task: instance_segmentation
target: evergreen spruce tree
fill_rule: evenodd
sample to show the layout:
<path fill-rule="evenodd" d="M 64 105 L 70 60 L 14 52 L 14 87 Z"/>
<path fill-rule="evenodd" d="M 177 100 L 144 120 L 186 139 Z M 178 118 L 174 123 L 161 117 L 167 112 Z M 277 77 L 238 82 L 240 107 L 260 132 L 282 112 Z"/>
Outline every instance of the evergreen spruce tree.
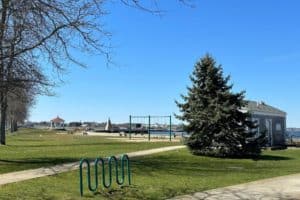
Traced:
<path fill-rule="evenodd" d="M 187 144 L 193 154 L 223 157 L 235 157 L 256 156 L 260 154 L 261 150 L 261 146 L 264 142 L 264 137 L 263 133 L 259 138 L 253 137 L 256 133 L 252 131 L 257 126 L 251 121 L 248 113 L 241 112 L 241 108 L 245 106 L 244 95 L 245 92 L 235 93 L 231 91 L 233 85 L 229 84 L 230 76 L 223 77 L 223 71 L 221 66 L 216 64 L 215 60 L 210 55 L 206 55 L 196 63 L 193 73 L 190 77 L 192 83 L 192 87 L 188 87 L 188 93 L 186 96 L 182 95 L 183 103 L 176 102 L 182 114 L 177 117 L 185 122 L 185 129 L 190 135 Z"/>

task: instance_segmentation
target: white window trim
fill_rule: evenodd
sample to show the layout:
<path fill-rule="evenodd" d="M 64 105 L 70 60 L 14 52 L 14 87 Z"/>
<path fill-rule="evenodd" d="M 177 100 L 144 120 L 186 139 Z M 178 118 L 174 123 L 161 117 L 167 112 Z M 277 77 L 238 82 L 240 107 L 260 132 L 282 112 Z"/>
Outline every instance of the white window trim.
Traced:
<path fill-rule="evenodd" d="M 257 126 L 257 128 L 255 130 L 257 131 L 256 136 L 257 137 L 261 136 L 260 135 L 260 119 L 258 118 L 252 118 L 252 122 L 255 122 Z"/>

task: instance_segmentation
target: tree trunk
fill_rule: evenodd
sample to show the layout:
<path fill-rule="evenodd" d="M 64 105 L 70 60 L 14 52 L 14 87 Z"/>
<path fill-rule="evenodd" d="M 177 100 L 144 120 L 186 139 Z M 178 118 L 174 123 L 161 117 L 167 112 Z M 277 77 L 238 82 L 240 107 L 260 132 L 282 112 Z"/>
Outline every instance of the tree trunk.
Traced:
<path fill-rule="evenodd" d="M 7 104 L 7 100 L 5 95 L 2 91 L 1 96 L 1 114 L 0 131 L 0 144 L 2 145 L 6 145 L 6 116 Z"/>
<path fill-rule="evenodd" d="M 17 121 L 14 120 L 13 127 L 14 125 L 14 132 L 18 131 L 18 125 Z"/>
<path fill-rule="evenodd" d="M 10 128 L 10 132 L 13 133 L 14 131 L 13 123 L 13 119 L 11 118 L 10 117 L 9 124 Z"/>
<path fill-rule="evenodd" d="M 17 125 L 17 121 L 13 119 L 12 119 L 10 123 L 10 129 L 11 133 L 16 132 L 18 129 Z"/>

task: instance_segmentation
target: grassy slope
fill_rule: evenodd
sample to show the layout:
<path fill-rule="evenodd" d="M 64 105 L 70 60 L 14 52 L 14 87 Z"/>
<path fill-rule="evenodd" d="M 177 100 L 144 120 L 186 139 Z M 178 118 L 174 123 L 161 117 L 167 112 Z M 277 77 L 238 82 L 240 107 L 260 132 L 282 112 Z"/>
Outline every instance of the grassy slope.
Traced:
<path fill-rule="evenodd" d="M 155 148 L 172 145 L 178 145 L 178 143 L 171 143 L 167 142 L 161 143 L 126 143 L 107 139 L 103 137 L 63 135 L 58 135 L 51 131 L 32 129 L 24 129 L 12 135 L 9 134 L 7 138 L 7 146 L 0 146 L 0 173 L 5 173 L 9 172 L 58 164 L 68 162 L 77 161 L 81 158 L 94 158 L 102 155 L 102 157 L 112 155 L 140 150 Z"/>
<path fill-rule="evenodd" d="M 136 159 L 132 161 L 133 179 L 133 186 L 122 188 L 115 186 L 110 190 L 104 190 L 100 189 L 98 194 L 95 195 L 85 190 L 84 198 L 80 198 L 79 194 L 78 179 L 78 171 L 66 173 L 55 176 L 42 178 L 8 185 L 1 187 L 0 192 L 0 199 L 61 199 L 65 200 L 70 199 L 163 199 L 174 196 L 184 194 L 220 187 L 261 179 L 300 172 L 300 150 L 270 151 L 265 151 L 260 160 L 256 161 L 249 159 L 223 159 L 194 156 L 190 154 L 187 150 L 178 150 L 154 155 Z"/>

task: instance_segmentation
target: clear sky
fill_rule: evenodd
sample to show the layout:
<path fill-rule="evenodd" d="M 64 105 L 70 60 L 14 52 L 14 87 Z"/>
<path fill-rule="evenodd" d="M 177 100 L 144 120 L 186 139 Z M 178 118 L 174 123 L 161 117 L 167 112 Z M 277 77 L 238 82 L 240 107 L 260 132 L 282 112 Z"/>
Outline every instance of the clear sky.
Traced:
<path fill-rule="evenodd" d="M 300 79 L 300 0 L 253 0 L 249 1 L 233 0 L 195 0 L 195 8 L 185 7 L 175 1 L 169 0 L 160 2 L 160 8 L 167 12 L 161 17 L 126 7 L 117 3 L 106 6 L 111 13 L 103 19 L 108 30 L 113 34 L 111 42 L 114 47 L 113 54 L 113 60 L 117 65 L 107 67 L 104 57 L 79 55 L 81 60 L 85 61 L 89 67 L 85 69 L 76 66 L 69 68 L 69 72 L 64 76 L 65 84 L 55 89 L 57 97 L 38 97 L 37 103 L 31 112 L 30 120 L 35 121 L 49 120 L 58 115 L 68 121 L 104 121 L 109 117 L 115 122 L 127 122 L 129 115 L 167 115 L 179 112 L 173 100 L 180 99 L 178 95 L 186 93 L 186 86 L 190 84 L 188 76 L 192 71 L 195 62 L 207 52 L 212 54 L 223 67 L 226 75 L 231 75 L 231 81 L 234 85 L 234 91 L 246 90 L 246 99 L 257 100 L 262 100 L 271 105 L 288 112 L 287 127 L 300 127 L 300 95 L 298 91 Z"/>

